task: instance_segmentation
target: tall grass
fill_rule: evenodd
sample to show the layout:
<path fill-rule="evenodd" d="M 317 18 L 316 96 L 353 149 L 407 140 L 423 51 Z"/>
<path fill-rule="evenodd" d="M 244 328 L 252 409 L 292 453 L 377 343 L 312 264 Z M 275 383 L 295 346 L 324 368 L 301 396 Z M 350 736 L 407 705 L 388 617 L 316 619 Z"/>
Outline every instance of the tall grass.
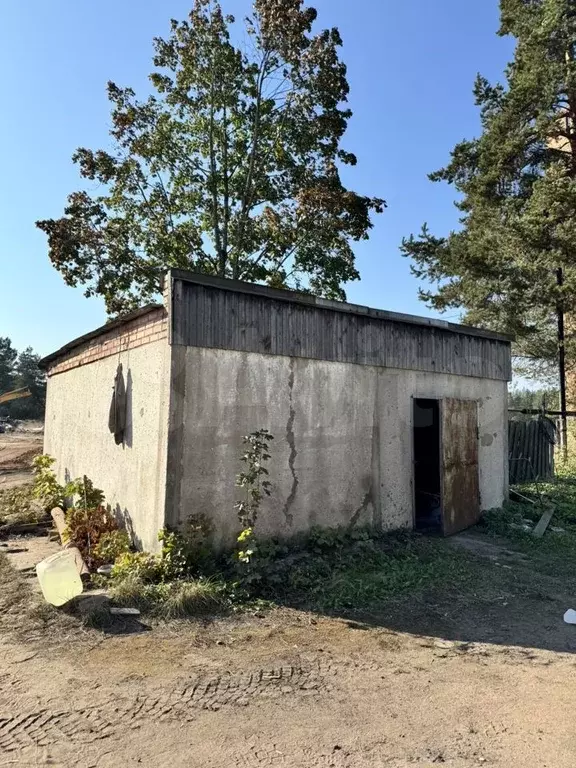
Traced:
<path fill-rule="evenodd" d="M 112 583 L 109 593 L 114 602 L 120 605 L 136 608 L 147 614 L 166 620 L 184 618 L 220 612 L 228 606 L 223 583 L 210 579 L 201 579 L 155 584 L 146 583 L 135 575 Z"/>

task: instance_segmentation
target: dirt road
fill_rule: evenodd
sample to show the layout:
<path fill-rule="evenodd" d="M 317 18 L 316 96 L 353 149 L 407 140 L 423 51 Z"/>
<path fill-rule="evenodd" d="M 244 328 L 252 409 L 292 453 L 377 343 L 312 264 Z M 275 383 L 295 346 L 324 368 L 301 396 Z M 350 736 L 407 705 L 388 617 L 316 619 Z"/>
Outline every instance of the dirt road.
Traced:
<path fill-rule="evenodd" d="M 108 633 L 80 628 L 77 618 L 45 611 L 39 600 L 30 566 L 57 547 L 45 539 L 26 538 L 0 542 L 0 553 L 7 553 L 13 567 L 25 571 L 18 581 L 0 554 L 0 766 L 66 766 L 82 768 L 116 768 L 120 765 L 180 768 L 411 768 L 494 766 L 501 768 L 573 768 L 576 754 L 576 663 L 576 627 L 562 624 L 563 610 L 576 606 L 564 579 L 544 571 L 535 582 L 529 578 L 532 565 L 526 558 L 479 536 L 455 542 L 484 562 L 485 583 L 462 595 L 456 586 L 444 595 L 431 584 L 429 593 L 400 600 L 363 619 L 330 618 L 286 608 L 219 620 L 149 627 L 131 619 L 116 623 Z M 0 461 L 11 468 L 1 478 L 12 483 L 25 469 L 27 451 L 39 449 L 13 435 L 0 442 Z"/>
<path fill-rule="evenodd" d="M 478 625 L 447 613 L 420 616 L 419 624 L 432 630 L 398 631 L 403 606 L 364 624 L 284 609 L 248 617 L 147 630 L 136 623 L 122 626 L 123 635 L 108 635 L 92 631 L 37 629 L 18 639 L 5 633 L 0 644 L 0 766 L 41 765 L 110 768 L 120 765 L 214 768 L 260 768 L 268 766 L 358 768 L 448 765 L 454 768 L 489 766 L 535 768 L 572 768 L 576 751 L 576 668 L 571 650 L 576 646 L 576 628 L 562 624 L 560 606 L 549 600 L 524 619 L 538 626 L 532 640 L 536 647 L 510 642 L 523 634 L 521 617 L 511 610 L 511 623 L 506 626 L 507 605 L 490 619 L 502 622 L 493 629 L 500 636 L 493 642 L 480 642 L 488 616 L 477 616 Z M 416 605 L 409 605 L 410 623 L 418 623 Z"/>
<path fill-rule="evenodd" d="M 37 431 L 31 432 L 0 433 L 0 490 L 11 488 L 30 482 L 31 476 L 31 460 L 42 451 L 43 436 Z M 39 430 L 39 426 L 35 426 L 35 430 Z"/>

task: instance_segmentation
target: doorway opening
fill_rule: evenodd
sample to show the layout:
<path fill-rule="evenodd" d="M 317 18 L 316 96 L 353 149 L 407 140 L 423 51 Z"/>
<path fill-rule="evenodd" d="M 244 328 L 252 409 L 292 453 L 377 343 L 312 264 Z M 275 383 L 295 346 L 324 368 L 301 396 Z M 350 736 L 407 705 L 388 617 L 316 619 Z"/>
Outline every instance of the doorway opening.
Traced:
<path fill-rule="evenodd" d="M 415 529 L 421 531 L 442 533 L 443 528 L 441 480 L 440 423 L 440 408 L 438 399 L 414 399 L 413 427 L 414 467 Z"/>

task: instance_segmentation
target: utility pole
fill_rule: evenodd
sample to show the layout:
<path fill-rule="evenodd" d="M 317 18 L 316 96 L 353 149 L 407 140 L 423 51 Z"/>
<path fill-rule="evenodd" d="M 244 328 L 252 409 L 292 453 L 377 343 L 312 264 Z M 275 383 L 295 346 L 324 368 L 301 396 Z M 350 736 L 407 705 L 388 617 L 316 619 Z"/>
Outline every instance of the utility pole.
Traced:
<path fill-rule="evenodd" d="M 564 309 L 564 303 L 561 296 L 557 306 L 558 336 L 558 350 L 559 372 L 561 425 L 561 440 L 562 458 L 565 463 L 568 459 L 567 426 L 566 378 L 565 336 Z M 558 286 L 561 294 L 564 281 L 562 268 L 558 268 L 556 273 Z"/>

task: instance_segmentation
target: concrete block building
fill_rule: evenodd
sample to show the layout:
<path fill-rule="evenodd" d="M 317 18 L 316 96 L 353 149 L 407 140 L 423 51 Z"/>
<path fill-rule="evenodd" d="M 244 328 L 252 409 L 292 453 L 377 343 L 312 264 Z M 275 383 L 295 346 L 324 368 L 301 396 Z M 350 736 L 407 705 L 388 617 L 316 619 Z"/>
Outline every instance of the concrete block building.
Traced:
<path fill-rule="evenodd" d="M 442 321 L 377 310 L 288 291 L 174 270 L 166 274 L 164 304 L 149 306 L 73 341 L 43 360 L 48 379 L 44 452 L 54 456 L 59 477 L 90 476 L 142 547 L 154 551 L 159 528 L 179 525 L 192 513 L 205 513 L 214 523 L 216 546 L 231 544 L 237 531 L 235 477 L 241 468 L 242 435 L 266 427 L 274 437 L 269 468 L 273 494 L 262 505 L 259 522 L 260 534 L 288 537 L 312 526 L 373 525 L 388 529 L 412 527 L 452 534 L 476 522 L 481 510 L 501 506 L 508 492 L 507 383 L 511 377 L 510 338 Z M 125 429 L 118 445 L 109 429 L 110 400 L 119 363 L 125 378 Z"/>

